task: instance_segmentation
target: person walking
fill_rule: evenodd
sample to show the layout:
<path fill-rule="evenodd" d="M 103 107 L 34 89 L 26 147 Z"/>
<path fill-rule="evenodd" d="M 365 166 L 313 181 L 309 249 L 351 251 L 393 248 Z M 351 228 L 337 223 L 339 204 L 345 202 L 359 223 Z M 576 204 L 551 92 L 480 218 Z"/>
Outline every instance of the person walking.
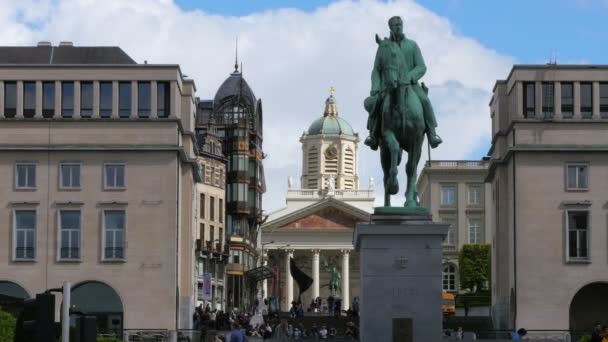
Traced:
<path fill-rule="evenodd" d="M 230 338 L 229 342 L 244 342 L 244 337 L 242 332 L 240 329 L 240 325 L 235 321 L 234 320 L 231 324 L 231 329 Z"/>
<path fill-rule="evenodd" d="M 590 342 L 602 342 L 602 327 L 600 323 L 596 323 L 594 326 L 591 336 L 591 338 Z"/>

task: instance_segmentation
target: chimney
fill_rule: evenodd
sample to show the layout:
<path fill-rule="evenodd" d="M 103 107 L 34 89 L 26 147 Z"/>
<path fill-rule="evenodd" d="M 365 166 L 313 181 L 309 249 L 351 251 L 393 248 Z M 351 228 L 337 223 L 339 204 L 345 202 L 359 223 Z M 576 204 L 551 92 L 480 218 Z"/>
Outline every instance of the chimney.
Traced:
<path fill-rule="evenodd" d="M 62 41 L 59 43 L 59 47 L 73 47 L 73 42 L 69 41 Z"/>
<path fill-rule="evenodd" d="M 52 47 L 51 42 L 47 41 L 40 41 L 37 43 L 37 47 Z"/>

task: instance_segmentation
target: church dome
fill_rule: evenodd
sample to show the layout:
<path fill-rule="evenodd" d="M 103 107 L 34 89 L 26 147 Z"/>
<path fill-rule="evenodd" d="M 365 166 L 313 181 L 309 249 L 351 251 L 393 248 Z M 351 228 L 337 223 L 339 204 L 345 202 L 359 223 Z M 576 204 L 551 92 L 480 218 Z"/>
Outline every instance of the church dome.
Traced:
<path fill-rule="evenodd" d="M 256 103 L 256 98 L 252 90 L 240 72 L 235 67 L 235 70 L 222 84 L 219 88 L 214 98 L 214 108 L 216 109 L 228 101 L 232 101 L 234 99 L 238 99 L 240 103 L 246 104 L 254 108 Z"/>
<path fill-rule="evenodd" d="M 339 117 L 338 114 L 337 106 L 332 89 L 332 93 L 325 102 L 325 109 L 323 117 L 316 120 L 311 124 L 307 132 L 307 135 L 342 135 L 357 136 L 350 124 L 345 120 Z"/>

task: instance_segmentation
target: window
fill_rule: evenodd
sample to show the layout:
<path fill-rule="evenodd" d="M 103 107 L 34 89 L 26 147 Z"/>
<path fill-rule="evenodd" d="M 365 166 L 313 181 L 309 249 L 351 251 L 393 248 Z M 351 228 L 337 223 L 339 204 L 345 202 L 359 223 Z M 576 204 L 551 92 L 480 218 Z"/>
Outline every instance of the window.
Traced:
<path fill-rule="evenodd" d="M 119 82 L 119 116 L 122 118 L 129 118 L 131 114 L 131 82 Z"/>
<path fill-rule="evenodd" d="M 452 264 L 446 264 L 443 268 L 443 290 L 446 291 L 456 291 L 456 267 Z"/>
<path fill-rule="evenodd" d="M 169 82 L 157 82 L 157 113 L 158 117 L 165 118 L 169 116 L 169 106 L 170 100 L 169 96 L 170 94 L 169 86 Z"/>
<path fill-rule="evenodd" d="M 71 188 L 76 189 L 80 188 L 80 163 L 61 163 L 60 166 L 60 188 L 65 189 L 69 189 Z"/>
<path fill-rule="evenodd" d="M 125 259 L 125 231 L 126 227 L 125 222 L 125 210 L 104 210 L 104 259 Z"/>
<path fill-rule="evenodd" d="M 202 223 L 200 223 L 199 226 L 200 231 L 199 232 L 199 238 L 202 242 L 204 245 L 205 235 L 205 225 Z"/>
<path fill-rule="evenodd" d="M 573 87 L 573 83 L 569 82 L 561 82 L 561 104 L 562 116 L 565 118 L 573 118 L 573 107 L 574 109 L 573 102 L 574 104 L 573 96 L 574 92 Z"/>
<path fill-rule="evenodd" d="M 29 118 L 34 117 L 35 113 L 36 103 L 36 82 L 23 82 L 23 113 L 24 117 Z"/>
<path fill-rule="evenodd" d="M 200 199 L 199 203 L 200 209 L 200 218 L 205 218 L 205 194 L 200 194 Z"/>
<path fill-rule="evenodd" d="M 44 118 L 52 118 L 55 113 L 55 82 L 42 82 L 42 114 Z"/>
<path fill-rule="evenodd" d="M 219 216 L 218 218 L 220 223 L 223 223 L 224 219 L 223 217 L 224 215 L 224 206 L 223 199 L 219 199 Z"/>
<path fill-rule="evenodd" d="M 93 82 L 81 82 L 81 92 L 80 96 L 81 98 L 80 109 L 82 117 L 91 117 L 93 112 Z"/>
<path fill-rule="evenodd" d="M 214 221 L 215 219 L 215 198 L 212 196 L 210 196 L 210 214 L 209 216 L 211 221 Z"/>
<path fill-rule="evenodd" d="M 592 89 L 592 83 L 585 82 L 580 84 L 580 109 L 582 118 L 586 118 L 588 119 L 592 117 L 592 104 L 593 100 Z"/>
<path fill-rule="evenodd" d="M 482 203 L 482 193 L 483 185 L 479 184 L 473 184 L 468 186 L 468 204 L 471 205 L 481 205 Z"/>
<path fill-rule="evenodd" d="M 74 83 L 71 81 L 61 82 L 62 91 L 61 92 L 61 116 L 67 118 L 71 118 L 74 113 Z"/>
<path fill-rule="evenodd" d="M 468 229 L 469 227 L 469 243 L 472 244 L 479 244 L 483 243 L 483 232 L 481 220 L 480 218 L 469 218 Z"/>
<path fill-rule="evenodd" d="M 138 82 L 138 111 L 139 117 L 146 118 L 150 116 L 151 108 L 151 88 L 150 82 Z"/>
<path fill-rule="evenodd" d="M 566 190 L 587 190 L 588 186 L 588 164 L 569 164 L 566 166 L 567 174 L 566 179 L 567 183 L 566 186 Z"/>
<path fill-rule="evenodd" d="M 104 166 L 104 189 L 123 189 L 126 187 L 125 180 L 125 164 L 121 163 L 105 163 Z"/>
<path fill-rule="evenodd" d="M 550 82 L 542 82 L 542 110 L 544 118 L 552 118 L 554 114 L 554 83 Z"/>
<path fill-rule="evenodd" d="M 16 165 L 16 176 L 15 180 L 17 189 L 36 189 L 36 164 L 31 162 L 18 162 Z"/>
<path fill-rule="evenodd" d="M 535 86 L 534 82 L 524 82 L 523 85 L 524 97 L 523 106 L 524 106 L 523 110 L 523 114 L 525 118 L 533 118 L 535 115 Z"/>
<path fill-rule="evenodd" d="M 17 102 L 17 91 L 16 82 L 4 82 L 4 109 L 5 117 L 12 118 L 16 116 Z"/>
<path fill-rule="evenodd" d="M 586 210 L 567 210 L 567 253 L 569 261 L 585 261 L 589 259 L 589 236 L 588 217 L 589 212 Z"/>
<path fill-rule="evenodd" d="M 59 258 L 64 260 L 75 259 L 80 259 L 80 243 L 81 221 L 81 215 L 80 210 L 59 210 L 60 244 Z"/>
<path fill-rule="evenodd" d="M 444 206 L 455 206 L 456 188 L 454 185 L 444 185 L 442 186 L 441 187 L 441 205 Z"/>
<path fill-rule="evenodd" d="M 212 224 L 210 227 L 210 240 L 209 240 L 211 245 L 211 249 L 213 250 L 215 246 L 215 228 Z"/>
<path fill-rule="evenodd" d="M 600 114 L 602 118 L 608 118 L 608 83 L 601 83 L 599 84 L 600 92 L 599 90 L 600 96 L 599 102 L 600 110 Z"/>
<path fill-rule="evenodd" d="M 218 229 L 218 239 L 221 246 L 222 241 L 224 240 L 223 235 L 223 229 L 224 228 L 220 227 Z"/>
<path fill-rule="evenodd" d="M 100 117 L 103 118 L 110 118 L 112 114 L 113 93 L 113 89 L 112 82 L 100 82 L 100 99 L 99 97 Z"/>
<path fill-rule="evenodd" d="M 36 229 L 36 210 L 15 210 L 14 215 L 14 244 L 15 248 L 14 255 L 15 259 L 20 260 L 35 259 Z"/>
<path fill-rule="evenodd" d="M 449 225 L 448 232 L 443 242 L 444 246 L 445 245 L 453 246 L 456 245 L 456 231 L 457 221 L 455 217 L 443 217 L 439 220 L 444 223 L 448 223 Z"/>

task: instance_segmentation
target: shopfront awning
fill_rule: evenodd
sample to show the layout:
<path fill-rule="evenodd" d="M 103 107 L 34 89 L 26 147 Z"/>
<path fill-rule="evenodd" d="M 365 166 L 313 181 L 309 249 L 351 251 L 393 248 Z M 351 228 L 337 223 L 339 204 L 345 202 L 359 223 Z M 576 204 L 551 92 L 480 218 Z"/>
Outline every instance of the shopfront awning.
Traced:
<path fill-rule="evenodd" d="M 265 279 L 273 278 L 275 277 L 275 273 L 274 272 L 270 267 L 266 266 L 261 266 L 250 270 L 246 272 L 246 276 L 248 277 L 255 282 L 257 282 L 261 281 Z"/>

